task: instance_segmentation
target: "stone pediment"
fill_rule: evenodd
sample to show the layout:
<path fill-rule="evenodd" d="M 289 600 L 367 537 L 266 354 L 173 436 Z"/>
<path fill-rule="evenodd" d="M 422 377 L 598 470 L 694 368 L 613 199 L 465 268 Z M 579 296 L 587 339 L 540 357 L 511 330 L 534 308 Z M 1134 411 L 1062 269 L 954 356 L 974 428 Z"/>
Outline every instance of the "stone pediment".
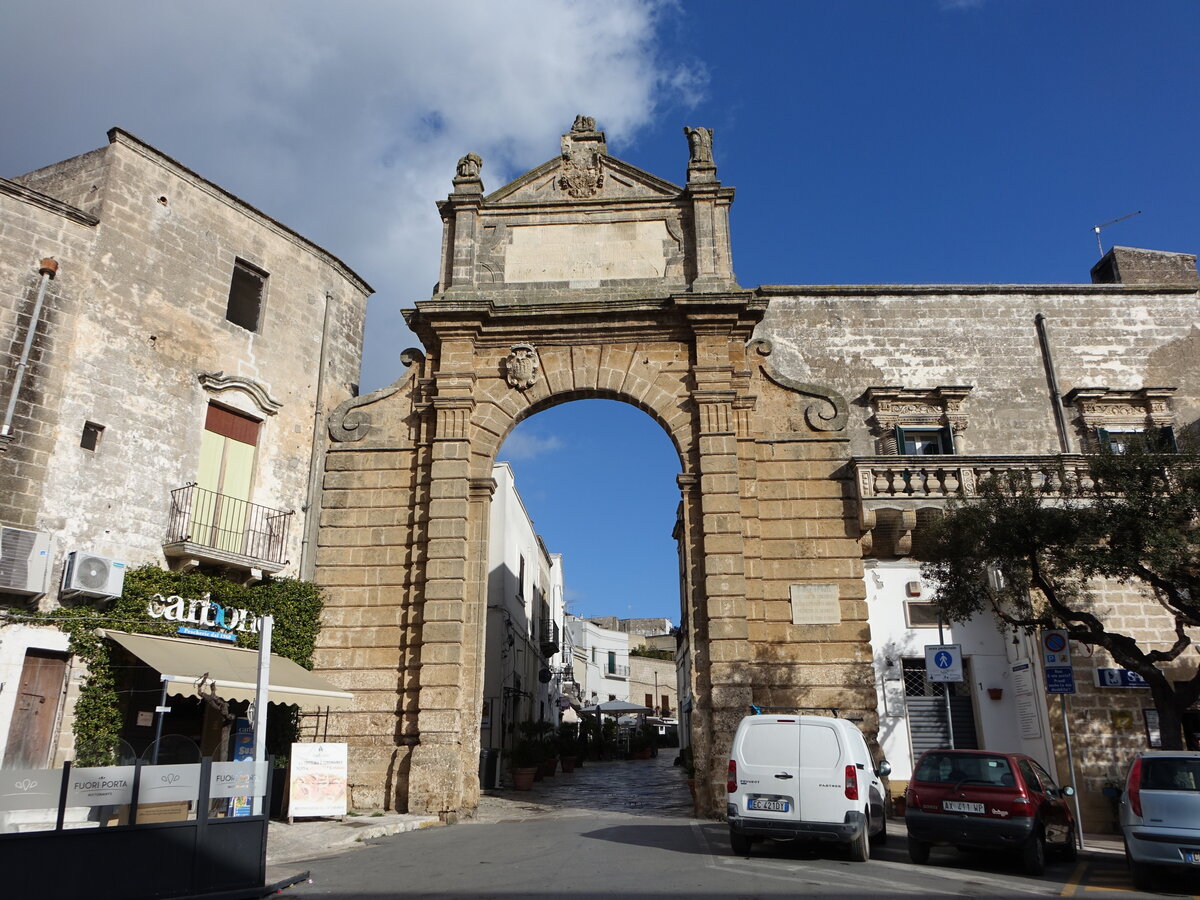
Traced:
<path fill-rule="evenodd" d="M 443 266 L 434 299 L 483 300 L 501 305 L 543 303 L 547 300 L 591 302 L 665 296 L 686 291 L 727 291 L 737 289 L 731 266 L 728 232 L 728 209 L 734 189 L 720 186 L 711 154 L 712 130 L 703 128 L 686 128 L 690 153 L 687 184 L 681 187 L 609 155 L 605 135 L 590 117 L 578 116 L 570 131 L 562 135 L 559 155 L 486 196 L 483 191 L 483 159 L 471 152 L 459 160 L 451 194 L 439 207 L 444 223 Z"/>
<path fill-rule="evenodd" d="M 607 154 L 598 156 L 597 185 L 593 188 L 585 184 L 582 190 L 575 189 L 584 196 L 571 196 L 571 167 L 566 159 L 560 157 L 548 161 L 485 197 L 483 202 L 488 206 L 518 206 L 571 203 L 640 200 L 663 201 L 677 199 L 683 192 L 683 188 Z"/>

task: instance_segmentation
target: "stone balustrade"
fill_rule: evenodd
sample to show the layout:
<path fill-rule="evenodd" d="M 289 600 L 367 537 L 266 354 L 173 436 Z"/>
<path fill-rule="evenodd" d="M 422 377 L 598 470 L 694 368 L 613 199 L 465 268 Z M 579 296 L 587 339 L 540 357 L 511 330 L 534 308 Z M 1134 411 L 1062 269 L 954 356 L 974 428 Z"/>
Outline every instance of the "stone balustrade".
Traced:
<path fill-rule="evenodd" d="M 894 530 L 894 552 L 902 556 L 911 552 L 913 530 L 917 524 L 919 510 L 943 510 L 950 499 L 969 499 L 978 495 L 978 485 L 988 477 L 1011 473 L 1026 473 L 1034 486 L 1052 496 L 1061 493 L 1064 480 L 1086 489 L 1092 486 L 1085 455 L 1077 454 L 1033 456 L 1009 455 L 967 456 L 936 455 L 924 456 L 856 456 L 850 463 L 857 495 L 864 555 L 871 555 L 875 548 L 873 531 L 880 522 L 880 512 Z"/>

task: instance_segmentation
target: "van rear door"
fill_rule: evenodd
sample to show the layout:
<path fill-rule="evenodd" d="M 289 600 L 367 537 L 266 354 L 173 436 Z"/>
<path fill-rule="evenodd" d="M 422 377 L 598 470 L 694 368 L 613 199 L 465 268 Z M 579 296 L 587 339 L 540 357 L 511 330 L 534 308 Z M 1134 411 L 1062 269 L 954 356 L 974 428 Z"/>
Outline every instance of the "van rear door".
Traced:
<path fill-rule="evenodd" d="M 793 717 L 755 716 L 743 721 L 744 729 L 738 753 L 738 786 L 742 794 L 742 807 L 747 818 L 769 818 L 775 820 L 793 820 L 797 818 L 799 771 L 799 744 L 797 719 Z"/>
<path fill-rule="evenodd" d="M 823 822 L 840 823 L 844 821 L 847 809 L 865 806 L 865 803 L 853 803 L 845 797 L 845 761 L 848 757 L 833 720 L 806 719 L 801 722 L 799 748 L 799 817 L 806 822 Z M 861 797 L 865 795 L 870 773 L 859 771 L 857 775 Z"/>

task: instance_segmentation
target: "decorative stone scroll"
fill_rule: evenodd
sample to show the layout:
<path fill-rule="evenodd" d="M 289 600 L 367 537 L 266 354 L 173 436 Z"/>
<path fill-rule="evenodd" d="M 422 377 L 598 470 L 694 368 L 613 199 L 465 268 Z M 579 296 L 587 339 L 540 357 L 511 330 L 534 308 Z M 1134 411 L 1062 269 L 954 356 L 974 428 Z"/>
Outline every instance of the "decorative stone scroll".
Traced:
<path fill-rule="evenodd" d="M 338 406 L 330 416 L 328 428 L 331 440 L 336 443 L 362 441 L 371 430 L 372 424 L 370 416 L 364 408 L 397 393 L 409 380 L 412 375 L 414 363 L 422 363 L 425 358 L 424 353 L 416 348 L 408 348 L 402 352 L 400 358 L 402 363 L 409 371 L 394 383 L 390 385 L 365 395 L 348 400 Z"/>
<path fill-rule="evenodd" d="M 967 427 L 968 421 L 963 406 L 973 386 L 941 386 L 933 388 L 907 388 L 900 386 L 874 386 L 867 389 L 864 397 L 874 413 L 868 422 L 877 439 L 879 453 L 896 454 L 896 428 L 927 429 L 950 428 L 957 453 L 963 451 L 962 436 Z"/>
<path fill-rule="evenodd" d="M 810 404 L 804 409 L 805 421 L 814 431 L 827 432 L 843 431 L 846 427 L 848 419 L 848 406 L 844 398 L 831 388 L 815 384 L 800 382 L 780 373 L 764 360 L 761 365 L 763 371 L 771 381 L 786 389 L 813 398 L 816 402 Z M 749 344 L 760 356 L 769 356 L 774 348 L 768 340 L 758 339 Z"/>
<path fill-rule="evenodd" d="M 540 366 L 536 350 L 532 344 L 517 344 L 512 347 L 510 352 L 506 358 L 506 380 L 509 385 L 521 391 L 525 391 L 537 382 L 538 372 Z"/>

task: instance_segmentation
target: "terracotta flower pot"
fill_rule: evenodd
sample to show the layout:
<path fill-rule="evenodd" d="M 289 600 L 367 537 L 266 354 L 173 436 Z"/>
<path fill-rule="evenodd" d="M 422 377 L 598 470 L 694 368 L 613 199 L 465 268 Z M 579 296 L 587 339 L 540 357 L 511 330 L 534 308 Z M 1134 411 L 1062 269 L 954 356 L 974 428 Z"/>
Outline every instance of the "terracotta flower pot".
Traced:
<path fill-rule="evenodd" d="M 531 790 L 538 770 L 536 767 L 524 767 L 511 769 L 511 775 L 513 783 L 514 790 L 526 791 Z"/>
<path fill-rule="evenodd" d="M 556 771 L 558 762 L 558 758 L 551 758 L 542 762 L 539 767 L 541 777 L 553 777 Z"/>
<path fill-rule="evenodd" d="M 560 760 L 562 771 L 565 774 L 573 773 L 576 766 L 576 758 L 569 756 L 562 756 Z"/>

